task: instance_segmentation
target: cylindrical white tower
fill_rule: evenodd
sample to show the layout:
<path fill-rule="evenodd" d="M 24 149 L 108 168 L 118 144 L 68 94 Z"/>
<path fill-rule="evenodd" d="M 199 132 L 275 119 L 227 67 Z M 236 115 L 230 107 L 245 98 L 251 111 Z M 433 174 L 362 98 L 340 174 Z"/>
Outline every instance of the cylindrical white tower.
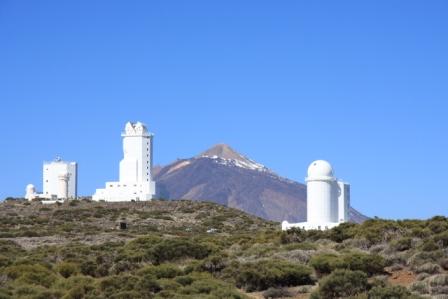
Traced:
<path fill-rule="evenodd" d="M 321 223 L 338 222 L 338 212 L 337 201 L 334 195 L 334 189 L 336 184 L 336 180 L 333 174 L 332 166 L 326 161 L 322 160 L 318 160 L 311 163 L 308 169 L 308 177 L 306 178 L 307 186 L 307 222 L 312 223 Z"/>
<path fill-rule="evenodd" d="M 67 172 L 63 172 L 58 175 L 59 183 L 59 190 L 58 199 L 67 199 L 68 197 L 68 189 L 69 173 Z"/>
<path fill-rule="evenodd" d="M 37 197 L 36 192 L 35 186 L 32 184 L 28 184 L 26 187 L 26 193 L 25 197 L 28 201 L 32 201 L 33 199 Z"/>

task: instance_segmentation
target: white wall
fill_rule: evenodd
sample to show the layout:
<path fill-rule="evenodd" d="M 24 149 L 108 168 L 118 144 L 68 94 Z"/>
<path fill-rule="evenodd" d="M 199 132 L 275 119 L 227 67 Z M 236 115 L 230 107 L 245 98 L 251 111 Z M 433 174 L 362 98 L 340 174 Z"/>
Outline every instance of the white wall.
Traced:
<path fill-rule="evenodd" d="M 43 167 L 43 193 L 41 196 L 45 198 L 51 199 L 52 197 L 56 197 L 60 196 L 61 188 L 59 177 L 60 173 L 68 173 L 69 176 L 67 185 L 69 198 L 77 198 L 77 163 L 73 162 L 57 161 L 53 161 L 51 162 L 44 162 Z"/>

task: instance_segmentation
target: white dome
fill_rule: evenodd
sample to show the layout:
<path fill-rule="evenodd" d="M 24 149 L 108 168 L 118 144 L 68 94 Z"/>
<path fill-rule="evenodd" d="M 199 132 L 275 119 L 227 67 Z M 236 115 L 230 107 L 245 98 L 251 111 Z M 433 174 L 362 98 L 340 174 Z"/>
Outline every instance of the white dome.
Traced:
<path fill-rule="evenodd" d="M 33 184 L 29 184 L 26 186 L 26 190 L 29 191 L 34 191 L 35 190 L 35 186 Z"/>
<path fill-rule="evenodd" d="M 313 162 L 309 165 L 308 172 L 308 178 L 331 177 L 333 177 L 333 171 L 332 167 L 330 163 L 324 160 L 317 160 Z"/>

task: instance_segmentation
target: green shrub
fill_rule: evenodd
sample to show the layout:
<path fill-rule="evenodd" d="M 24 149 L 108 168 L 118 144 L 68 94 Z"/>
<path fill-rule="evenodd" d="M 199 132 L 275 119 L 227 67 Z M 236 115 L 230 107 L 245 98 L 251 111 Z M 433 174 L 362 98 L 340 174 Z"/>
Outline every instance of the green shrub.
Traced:
<path fill-rule="evenodd" d="M 436 219 L 434 216 L 429 222 L 428 228 L 434 233 L 438 234 L 444 232 L 448 230 L 448 221 L 447 223 L 446 219 Z"/>
<path fill-rule="evenodd" d="M 242 287 L 248 291 L 263 290 L 272 287 L 292 286 L 308 284 L 312 283 L 311 275 L 311 270 L 306 266 L 294 264 L 281 260 L 267 260 L 256 263 L 243 264 L 237 271 L 236 276 L 236 283 L 238 287 Z"/>
<path fill-rule="evenodd" d="M 62 262 L 56 265 L 56 271 L 65 278 L 67 278 L 71 276 L 80 272 L 79 266 L 77 264 L 68 262 Z"/>
<path fill-rule="evenodd" d="M 333 272 L 329 275 L 322 279 L 319 283 L 319 287 L 317 291 L 314 295 L 314 298 L 331 299 L 345 297 L 355 296 L 366 291 L 368 288 L 368 283 L 367 276 L 364 272 L 338 269 Z"/>
<path fill-rule="evenodd" d="M 448 231 L 444 231 L 444 232 L 438 234 L 434 236 L 434 241 L 438 244 L 440 244 L 443 248 L 448 247 Z"/>
<path fill-rule="evenodd" d="M 99 289 L 104 293 L 107 298 L 110 298 L 114 294 L 124 291 L 130 291 L 134 290 L 136 286 L 139 281 L 139 278 L 131 275 L 113 275 L 102 279 L 99 283 Z"/>
<path fill-rule="evenodd" d="M 322 275 L 331 273 L 331 272 L 337 268 L 344 268 L 345 266 L 343 263 L 342 259 L 338 256 L 334 254 L 320 254 L 312 257 L 310 261 L 309 265 L 314 268 L 318 276 L 323 276 Z"/>
<path fill-rule="evenodd" d="M 25 284 L 32 284 L 48 288 L 55 282 L 57 278 L 55 274 L 48 269 L 41 265 L 37 264 L 24 264 L 22 265 L 15 265 L 7 267 L 4 272 L 10 279 L 18 281 Z"/>
<path fill-rule="evenodd" d="M 269 289 L 263 292 L 263 294 L 262 294 L 265 299 L 273 298 L 290 297 L 293 295 L 286 289 L 284 288 L 269 288 Z"/>
<path fill-rule="evenodd" d="M 191 277 L 192 276 L 186 275 L 184 276 L 179 276 L 175 278 L 175 281 L 180 284 L 184 286 L 189 285 L 195 280 Z"/>
<path fill-rule="evenodd" d="M 398 251 L 404 251 L 410 249 L 412 246 L 412 239 L 408 237 L 404 237 L 404 238 L 399 239 L 391 242 L 392 248 Z"/>
<path fill-rule="evenodd" d="M 429 262 L 434 263 L 435 263 L 439 260 L 445 257 L 445 255 L 443 251 L 439 250 L 435 251 L 423 252 L 418 252 L 416 253 L 408 259 L 408 264 L 412 267 L 414 268 L 422 265 Z"/>
<path fill-rule="evenodd" d="M 354 236 L 354 232 L 353 228 L 356 227 L 356 224 L 348 222 L 344 223 L 342 223 L 339 225 L 333 228 L 328 231 L 328 236 L 330 240 L 340 243 L 347 239 L 353 238 Z"/>
<path fill-rule="evenodd" d="M 430 240 L 425 240 L 421 247 L 422 250 L 425 251 L 432 251 L 439 250 L 440 248 L 440 246 L 432 239 L 428 239 Z"/>
<path fill-rule="evenodd" d="M 384 268 L 386 265 L 386 261 L 380 256 L 375 254 L 353 253 L 344 255 L 342 264 L 348 269 L 355 271 L 356 270 L 362 271 L 370 276 L 374 274 L 384 273 Z"/>
<path fill-rule="evenodd" d="M 422 294 L 428 294 L 430 290 L 429 291 L 429 287 L 427 283 L 423 281 L 417 281 L 413 283 L 410 288 L 413 291 Z"/>
<path fill-rule="evenodd" d="M 371 299 L 407 299 L 411 297 L 411 292 L 408 291 L 405 287 L 401 286 L 386 286 L 382 287 L 375 287 L 371 289 L 368 293 L 368 298 Z"/>
<path fill-rule="evenodd" d="M 388 220 L 370 219 L 353 228 L 354 232 L 356 238 L 364 238 L 372 244 L 376 244 L 384 241 L 388 241 L 392 240 L 398 236 L 401 235 L 403 230 L 400 226 L 399 222 Z"/>
<path fill-rule="evenodd" d="M 297 242 L 303 242 L 306 238 L 306 231 L 298 228 L 294 228 L 281 232 L 280 239 L 281 244 L 287 244 Z"/>
<path fill-rule="evenodd" d="M 423 273 L 434 274 L 439 273 L 441 272 L 441 268 L 438 264 L 434 264 L 434 263 L 429 262 L 422 265 L 414 267 L 414 271 L 417 273 Z"/>
<path fill-rule="evenodd" d="M 159 292 L 162 289 L 160 285 L 156 280 L 149 276 L 142 276 L 136 284 L 135 289 L 140 291 L 141 293 L 146 294 L 151 293 L 151 294 Z"/>
<path fill-rule="evenodd" d="M 313 243 L 309 242 L 303 242 L 299 243 L 294 243 L 288 244 L 283 247 L 284 249 L 289 251 L 292 250 L 298 250 L 296 249 L 303 250 L 317 250 L 317 245 Z"/>
<path fill-rule="evenodd" d="M 208 257 L 202 261 L 199 267 L 200 270 L 209 272 L 210 273 L 216 273 L 222 271 L 225 267 L 226 266 L 225 257 L 222 255 L 213 255 Z"/>
<path fill-rule="evenodd" d="M 55 298 L 59 298 L 63 295 L 60 291 L 50 290 L 46 288 L 41 286 L 31 285 L 20 285 L 15 289 L 13 297 L 11 298 L 42 299 Z"/>
<path fill-rule="evenodd" d="M 158 279 L 163 278 L 173 278 L 177 276 L 182 275 L 183 273 L 177 266 L 170 264 L 160 264 L 162 265 L 152 266 L 147 266 L 143 268 L 138 271 L 138 275 L 141 276 L 145 275 L 146 276 L 152 276 Z"/>
<path fill-rule="evenodd" d="M 352 253 L 347 253 L 342 256 L 338 256 L 333 254 L 322 254 L 313 256 L 311 260 L 310 259 L 310 264 L 315 270 L 319 277 L 320 276 L 330 273 L 336 269 L 342 269 L 357 270 L 362 271 L 370 275 L 381 273 L 383 272 L 386 265 L 386 261 L 380 256 L 376 254 Z"/>
<path fill-rule="evenodd" d="M 197 242 L 191 240 L 180 238 L 176 238 L 174 239 L 167 239 L 157 244 L 151 248 L 150 253 L 151 258 L 156 264 L 171 261 L 177 260 L 181 258 L 189 258 L 202 259 L 206 257 L 211 253 L 211 249 L 209 247 Z"/>

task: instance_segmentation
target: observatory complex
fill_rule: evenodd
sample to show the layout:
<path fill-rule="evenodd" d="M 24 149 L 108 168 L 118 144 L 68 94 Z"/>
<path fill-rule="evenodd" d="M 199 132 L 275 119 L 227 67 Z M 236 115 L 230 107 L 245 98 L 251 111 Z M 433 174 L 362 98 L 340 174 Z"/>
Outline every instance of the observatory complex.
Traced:
<path fill-rule="evenodd" d="M 40 194 L 36 192 L 35 186 L 31 184 L 27 185 L 25 198 L 31 201 L 36 198 L 44 199 L 43 203 L 51 203 L 57 200 L 60 200 L 72 198 L 77 198 L 77 162 L 68 162 L 64 161 L 58 156 L 53 162 L 44 162 L 43 167 L 43 193 Z"/>
<path fill-rule="evenodd" d="M 152 199 L 155 194 L 155 183 L 152 179 L 153 151 L 152 142 L 153 144 L 153 134 L 149 133 L 145 125 L 139 122 L 133 123 L 129 122 L 125 125 L 125 129 L 122 134 L 123 140 L 123 147 L 124 157 L 121 161 L 119 167 L 119 182 L 106 182 L 105 189 L 97 189 L 92 199 L 96 201 L 116 202 L 129 201 L 147 201 Z"/>
<path fill-rule="evenodd" d="M 318 160 L 311 163 L 308 169 L 308 177 L 306 178 L 307 190 L 307 222 L 297 223 L 290 223 L 287 221 L 282 221 L 282 230 L 287 230 L 295 227 L 307 230 L 315 229 L 322 230 L 330 229 L 340 224 L 349 220 L 350 192 L 350 185 L 334 178 L 333 169 L 329 162 L 322 160 Z"/>

